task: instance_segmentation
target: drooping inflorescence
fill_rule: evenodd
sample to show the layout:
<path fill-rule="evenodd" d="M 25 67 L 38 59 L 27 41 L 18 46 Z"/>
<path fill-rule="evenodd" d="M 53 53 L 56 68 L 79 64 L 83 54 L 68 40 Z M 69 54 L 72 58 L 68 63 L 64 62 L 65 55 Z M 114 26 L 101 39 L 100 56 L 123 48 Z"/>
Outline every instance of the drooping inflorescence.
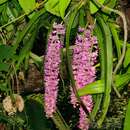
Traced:
<path fill-rule="evenodd" d="M 59 78 L 58 79 L 59 71 L 59 66 L 61 62 L 60 55 L 61 48 L 63 47 L 63 41 L 59 38 L 62 38 L 59 36 L 64 36 L 65 32 L 64 26 L 62 24 L 58 24 L 54 23 L 52 31 L 49 36 L 48 41 L 47 49 L 45 57 L 44 68 L 44 77 L 45 93 L 44 97 L 45 103 L 45 108 L 46 116 L 49 117 L 53 117 L 53 114 L 56 110 L 56 103 L 58 90 L 58 86 Z M 96 70 L 94 66 L 96 62 L 98 54 L 97 45 L 97 39 L 96 37 L 92 35 L 92 27 L 87 28 L 89 29 L 79 28 L 78 34 L 76 38 L 75 44 L 73 48 L 72 63 L 72 67 L 75 81 L 77 89 L 79 89 L 90 83 L 94 81 L 96 77 Z M 82 107 L 80 107 L 79 110 L 80 111 L 80 115 L 78 127 L 83 130 L 88 130 L 89 126 L 89 123 L 87 119 L 87 116 Z M 90 95 L 85 95 L 87 96 L 82 96 L 81 99 L 84 104 L 90 113 L 92 111 L 93 105 L 92 96 Z M 71 102 L 75 108 L 78 104 L 78 102 L 72 89 L 71 90 Z"/>
<path fill-rule="evenodd" d="M 74 77 L 77 89 L 83 88 L 86 85 L 94 81 L 95 80 L 95 76 L 96 72 L 94 65 L 96 61 L 98 55 L 97 44 L 97 39 L 96 37 L 92 35 L 92 27 L 88 26 L 90 27 L 88 29 L 80 28 L 79 27 L 79 32 L 76 38 L 75 45 L 74 50 L 73 48 L 73 53 L 72 66 Z M 82 107 L 79 108 L 80 114 L 79 124 L 78 127 L 83 130 L 88 130 L 89 126 L 89 123 L 87 119 L 87 116 Z M 81 99 L 84 104 L 89 112 L 91 112 L 93 107 L 92 95 L 87 95 L 86 96 L 82 96 Z M 73 107 L 76 107 L 78 104 L 77 100 L 74 93 L 72 89 L 71 90 L 71 102 L 73 105 Z"/>
<path fill-rule="evenodd" d="M 58 89 L 58 85 L 59 77 L 58 79 L 60 64 L 61 61 L 60 56 L 61 48 L 63 47 L 63 43 L 60 38 L 60 36 L 64 36 L 65 32 L 65 29 L 63 25 L 61 24 L 54 23 L 53 26 L 52 32 L 50 34 L 48 40 L 47 50 L 46 52 L 44 64 L 44 81 L 45 91 L 44 100 L 45 104 L 44 106 L 45 112 L 47 117 L 52 117 L 54 112 L 56 111 L 56 104 Z"/>

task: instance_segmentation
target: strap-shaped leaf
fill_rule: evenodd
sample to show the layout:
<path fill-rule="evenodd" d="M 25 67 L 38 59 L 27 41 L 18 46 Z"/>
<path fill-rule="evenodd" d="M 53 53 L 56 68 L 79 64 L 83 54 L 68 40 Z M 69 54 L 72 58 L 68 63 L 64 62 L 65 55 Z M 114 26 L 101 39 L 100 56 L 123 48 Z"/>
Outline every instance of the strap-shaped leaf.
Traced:
<path fill-rule="evenodd" d="M 124 61 L 123 63 L 124 67 L 127 67 L 130 62 L 130 48 L 127 48 L 127 49 Z"/>
<path fill-rule="evenodd" d="M 128 105 L 126 113 L 125 121 L 124 126 L 124 130 L 130 130 L 130 98 L 128 104 Z"/>
<path fill-rule="evenodd" d="M 98 126 L 100 127 L 102 123 L 103 122 L 107 112 L 110 101 L 110 96 L 112 81 L 112 73 L 113 63 L 112 58 L 113 60 L 112 56 L 113 58 L 112 49 L 112 42 L 111 35 L 109 27 L 105 22 L 101 16 L 99 16 L 98 15 L 97 20 L 100 26 L 103 33 L 105 48 L 105 64 L 104 62 L 105 66 L 105 82 L 104 80 L 105 86 L 104 96 L 102 110 L 102 114 L 98 121 L 97 122 Z"/>
<path fill-rule="evenodd" d="M 100 62 L 101 76 L 101 80 L 105 81 L 105 46 L 103 38 L 103 34 L 101 29 L 97 23 L 94 30 L 96 37 L 97 35 L 99 50 L 99 56 Z M 99 110 L 103 95 L 102 93 L 101 93 L 97 95 L 96 98 L 95 104 L 91 114 L 92 119 L 94 120 L 94 118 L 95 118 L 98 111 Z M 101 89 L 104 89 L 104 83 L 103 86 L 99 86 L 103 88 Z"/>
<path fill-rule="evenodd" d="M 104 93 L 104 89 L 105 91 L 104 86 L 105 85 L 104 82 L 102 80 L 98 80 L 94 82 L 89 84 L 78 90 L 78 92 L 79 96 L 83 96 L 89 94 L 95 94 Z M 126 72 L 125 74 L 120 75 L 116 75 L 115 78 L 115 83 L 114 83 L 118 90 L 120 90 L 126 85 L 127 85 L 130 80 L 130 73 Z"/>
<path fill-rule="evenodd" d="M 130 80 L 130 75 L 129 71 L 124 74 L 120 75 L 116 75 L 115 78 L 115 86 L 116 86 L 118 90 L 120 90 L 124 88 L 124 86 L 128 84 Z"/>
<path fill-rule="evenodd" d="M 99 80 L 94 82 L 90 84 L 89 84 L 78 90 L 78 92 L 79 96 L 83 96 L 89 94 L 94 94 L 103 93 L 104 91 L 104 87 L 103 89 L 104 84 L 103 81 Z"/>
<path fill-rule="evenodd" d="M 119 37 L 118 31 L 116 29 L 115 25 L 114 25 L 111 23 L 109 23 L 110 28 L 112 33 L 113 39 L 116 46 L 116 47 L 118 58 L 119 61 L 121 54 L 121 49 Z"/>

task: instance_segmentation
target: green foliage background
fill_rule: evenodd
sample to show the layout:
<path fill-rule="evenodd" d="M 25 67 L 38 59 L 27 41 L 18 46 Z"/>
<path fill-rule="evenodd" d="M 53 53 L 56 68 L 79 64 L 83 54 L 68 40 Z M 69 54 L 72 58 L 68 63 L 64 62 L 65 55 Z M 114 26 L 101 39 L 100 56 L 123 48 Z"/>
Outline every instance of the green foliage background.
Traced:
<path fill-rule="evenodd" d="M 96 0 L 35 0 L 0 0 L 0 122 L 7 125 L 7 129 L 28 130 L 53 130 L 57 129 L 62 130 L 79 129 L 75 126 L 78 120 L 78 110 L 74 110 L 69 103 L 69 84 L 75 84 L 71 68 L 71 50 L 69 49 L 73 42 L 76 35 L 77 29 L 79 26 L 84 27 L 85 25 L 94 24 L 94 35 L 97 35 L 99 46 L 99 59 L 96 66 L 97 70 L 97 77 L 96 81 L 86 86 L 78 91 L 78 95 L 81 96 L 88 94 L 92 94 L 94 99 L 94 107 L 91 116 L 91 122 L 96 129 L 101 128 L 107 119 L 104 117 L 108 116 L 109 110 L 109 106 L 113 97 L 119 98 L 124 98 L 126 101 L 124 109 L 127 108 L 126 117 L 123 114 L 122 121 L 125 117 L 124 130 L 129 130 L 129 112 L 130 114 L 129 103 L 126 108 L 129 96 L 123 97 L 124 93 L 129 93 L 128 84 L 130 80 L 130 57 L 129 59 L 130 49 L 129 40 L 126 44 L 125 38 L 127 35 L 125 25 L 124 28 L 124 38 L 120 33 L 122 31 L 120 26 L 116 23 L 116 19 L 119 15 L 125 19 L 124 15 L 120 12 L 115 10 L 119 4 L 119 0 L 100 0 L 99 2 Z M 61 65 L 61 74 L 62 76 L 60 86 L 58 104 L 57 110 L 52 119 L 46 119 L 43 107 L 44 103 L 43 98 L 43 94 L 36 93 L 30 94 L 23 94 L 25 102 L 25 107 L 24 112 L 16 114 L 12 116 L 8 116 L 3 109 L 2 100 L 8 95 L 12 95 L 17 92 L 14 91 L 13 80 L 15 81 L 19 72 L 28 72 L 30 61 L 37 66 L 38 69 L 42 74 L 43 70 L 43 59 L 42 57 L 45 53 L 48 35 L 54 21 L 65 24 L 66 30 L 65 43 L 66 55 L 63 50 L 63 65 Z M 69 112 L 70 116 L 69 120 L 66 119 Z M 64 70 L 68 72 L 64 76 Z M 117 71 L 115 69 L 119 63 Z M 66 108 L 71 109 L 67 112 Z M 122 56 L 123 60 L 120 60 Z M 109 125 L 107 129 L 110 129 Z"/>

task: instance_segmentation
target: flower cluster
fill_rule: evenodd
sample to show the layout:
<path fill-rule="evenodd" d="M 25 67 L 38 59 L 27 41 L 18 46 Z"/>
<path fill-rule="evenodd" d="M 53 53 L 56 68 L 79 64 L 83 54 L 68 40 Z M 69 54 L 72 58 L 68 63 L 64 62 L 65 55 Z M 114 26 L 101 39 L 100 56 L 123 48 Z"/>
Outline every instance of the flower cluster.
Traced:
<path fill-rule="evenodd" d="M 91 27 L 87 28 L 89 29 L 79 28 L 79 32 L 76 38 L 75 45 L 74 50 L 73 48 L 73 53 L 72 66 L 74 77 L 77 89 L 79 89 L 92 82 L 95 80 L 95 75 L 96 71 L 94 65 L 96 61 L 98 53 L 97 46 L 97 39 L 96 37 L 92 35 L 92 29 Z M 87 121 L 87 117 L 85 112 L 84 111 L 82 107 L 80 107 L 80 116 L 79 123 L 78 127 L 83 130 L 88 130 L 89 126 L 89 122 Z M 93 111 L 92 110 L 93 105 L 92 96 L 90 95 L 84 95 L 86 96 L 82 96 L 81 99 L 89 112 Z M 71 90 L 71 102 L 75 108 L 78 105 L 77 100 L 74 93 L 72 89 Z"/>
<path fill-rule="evenodd" d="M 44 97 L 45 103 L 45 108 L 46 116 L 48 117 L 52 117 L 54 112 L 55 112 L 56 108 L 56 102 L 58 90 L 58 85 L 59 77 L 58 79 L 59 70 L 59 66 L 61 61 L 60 56 L 60 52 L 63 45 L 62 41 L 60 40 L 60 36 L 64 36 L 65 32 L 64 26 L 62 24 L 58 24 L 54 23 L 53 26 L 52 32 L 50 34 L 48 40 L 48 44 L 46 53 L 45 57 L 44 68 L 44 77 L 45 93 Z"/>

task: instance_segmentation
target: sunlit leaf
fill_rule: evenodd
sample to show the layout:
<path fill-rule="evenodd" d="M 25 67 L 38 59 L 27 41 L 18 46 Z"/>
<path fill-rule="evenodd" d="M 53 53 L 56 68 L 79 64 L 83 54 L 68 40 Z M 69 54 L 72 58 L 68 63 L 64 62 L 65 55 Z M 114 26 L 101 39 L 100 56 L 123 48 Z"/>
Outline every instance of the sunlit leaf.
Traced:
<path fill-rule="evenodd" d="M 119 90 L 123 89 L 123 87 L 129 83 L 130 79 L 130 73 L 126 73 L 121 75 L 116 75 L 115 80 L 115 84 L 118 89 Z"/>
<path fill-rule="evenodd" d="M 104 4 L 106 4 L 104 5 L 110 8 L 114 8 L 117 4 L 117 0 L 107 0 L 109 1 L 105 0 Z M 102 11 L 107 14 L 110 14 L 112 12 L 108 10 L 107 10 L 103 8 L 102 7 Z"/>
<path fill-rule="evenodd" d="M 94 82 L 93 82 L 89 84 L 88 84 L 82 88 L 78 90 L 78 92 L 79 96 L 83 96 L 89 94 L 95 94 L 104 93 L 104 84 L 103 80 L 98 80 Z M 115 78 L 115 82 L 114 83 L 118 90 L 121 90 L 127 83 L 128 85 L 128 83 L 130 80 L 130 73 L 126 73 L 121 75 L 116 75 Z"/>
<path fill-rule="evenodd" d="M 0 0 L 0 4 L 2 4 L 6 2 L 8 0 Z"/>
<path fill-rule="evenodd" d="M 45 5 L 45 9 L 49 12 L 57 16 L 60 16 L 59 5 L 59 0 L 48 0 L 46 4 Z"/>
<path fill-rule="evenodd" d="M 83 96 L 88 94 L 92 94 L 103 93 L 104 91 L 104 85 L 103 81 L 99 80 L 97 81 L 87 85 L 84 87 L 78 90 L 78 92 L 79 96 Z"/>
<path fill-rule="evenodd" d="M 90 10 L 91 14 L 92 14 L 96 13 L 99 9 L 99 8 L 90 1 Z M 105 1 L 106 0 L 98 0 L 102 5 Z"/>
<path fill-rule="evenodd" d="M 65 12 L 65 11 L 67 8 L 71 0 L 60 0 L 59 3 L 59 8 L 61 17 L 64 18 Z"/>
<path fill-rule="evenodd" d="M 28 12 L 33 10 L 35 8 L 36 4 L 35 0 L 18 0 L 20 5 L 23 9 L 25 12 L 25 13 L 29 13 Z"/>

